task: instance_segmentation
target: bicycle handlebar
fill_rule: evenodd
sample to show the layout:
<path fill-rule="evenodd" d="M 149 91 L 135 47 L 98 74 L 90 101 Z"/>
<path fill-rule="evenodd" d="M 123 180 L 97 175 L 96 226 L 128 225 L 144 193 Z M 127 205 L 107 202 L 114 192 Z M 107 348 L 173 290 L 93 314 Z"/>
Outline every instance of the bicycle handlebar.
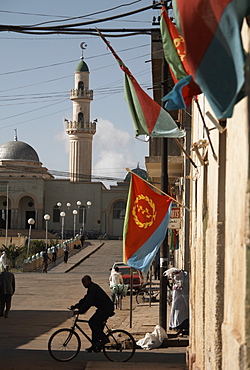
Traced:
<path fill-rule="evenodd" d="M 79 315 L 79 311 L 74 309 L 70 307 L 67 308 L 67 309 L 72 312 L 74 316 L 77 315 Z"/>

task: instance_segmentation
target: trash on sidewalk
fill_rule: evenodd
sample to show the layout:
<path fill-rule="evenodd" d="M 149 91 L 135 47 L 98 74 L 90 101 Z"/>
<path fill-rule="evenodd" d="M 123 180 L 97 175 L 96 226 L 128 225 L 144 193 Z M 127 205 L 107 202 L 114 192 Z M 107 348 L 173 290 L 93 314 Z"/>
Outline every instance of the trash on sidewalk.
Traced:
<path fill-rule="evenodd" d="M 159 348 L 161 345 L 164 339 L 165 339 L 168 337 L 166 332 L 161 326 L 157 325 L 156 325 L 153 332 L 150 334 L 151 333 L 146 333 L 145 337 L 137 341 L 136 344 L 142 347 L 143 349 L 148 350 L 155 348 Z"/>

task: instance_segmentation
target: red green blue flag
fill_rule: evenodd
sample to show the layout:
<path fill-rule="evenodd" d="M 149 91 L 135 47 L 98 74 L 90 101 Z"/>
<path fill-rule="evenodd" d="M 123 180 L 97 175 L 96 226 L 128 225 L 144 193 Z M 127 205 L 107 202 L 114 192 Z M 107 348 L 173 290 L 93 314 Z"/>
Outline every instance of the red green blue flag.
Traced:
<path fill-rule="evenodd" d="M 243 90 L 245 81 L 245 58 L 241 36 L 241 29 L 244 18 L 250 14 L 250 0 L 190 0 L 186 1 L 180 0 L 175 0 L 173 3 L 176 23 L 181 34 L 184 37 L 186 46 L 186 59 L 190 73 L 205 95 L 218 119 L 227 118 L 232 117 L 234 105 L 244 96 Z"/>
<path fill-rule="evenodd" d="M 199 86 L 194 81 L 190 74 L 186 59 L 186 51 L 184 38 L 179 33 L 172 21 L 170 20 L 167 12 L 165 6 L 162 6 L 160 26 L 163 49 L 165 58 L 168 64 L 175 85 L 171 92 L 166 95 L 162 100 L 166 101 L 165 108 L 169 110 L 183 109 L 189 106 L 193 97 L 201 93 Z"/>
<path fill-rule="evenodd" d="M 165 238 L 169 222 L 172 204 L 172 200 L 167 196 L 156 193 L 148 184 L 135 174 L 131 173 L 131 178 L 126 210 L 123 233 L 123 261 L 131 267 L 138 269 L 147 273 L 163 240 Z"/>
<path fill-rule="evenodd" d="M 185 132 L 179 129 L 176 123 L 167 111 L 165 110 L 148 95 L 145 92 L 140 86 L 134 77 L 102 34 L 98 31 L 100 35 L 118 62 L 120 67 L 124 73 L 124 97 L 128 104 L 134 125 L 135 136 L 144 135 L 155 137 L 177 138 L 185 136 Z"/>

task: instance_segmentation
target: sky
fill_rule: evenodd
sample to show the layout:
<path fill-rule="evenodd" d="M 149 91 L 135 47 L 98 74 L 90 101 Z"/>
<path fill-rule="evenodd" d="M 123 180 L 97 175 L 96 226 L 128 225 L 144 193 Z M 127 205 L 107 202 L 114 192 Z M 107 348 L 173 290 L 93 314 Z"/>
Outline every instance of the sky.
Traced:
<path fill-rule="evenodd" d="M 74 72 L 82 54 L 80 43 L 85 42 L 87 46 L 82 55 L 90 70 L 90 88 L 95 94 L 90 106 L 90 120 L 98 119 L 97 130 L 93 140 L 93 157 L 92 172 L 94 177 L 113 177 L 117 179 L 125 179 L 126 168 L 135 169 L 138 163 L 145 170 L 145 158 L 148 154 L 149 147 L 143 136 L 139 140 L 135 138 L 131 116 L 123 95 L 123 74 L 114 58 L 100 37 L 89 35 L 32 35 L 10 32 L 0 32 L 1 58 L 0 83 L 0 145 L 14 139 L 14 129 L 17 129 L 18 140 L 28 143 L 37 151 L 40 160 L 47 169 L 56 171 L 58 177 L 69 171 L 69 140 L 65 130 L 65 119 L 72 120 L 72 103 L 69 97 L 70 89 L 74 89 Z M 45 0 L 41 1 L 23 0 L 1 0 L 0 9 L 0 25 L 35 25 L 43 22 L 56 21 L 45 25 L 67 24 L 63 20 L 73 17 L 88 16 L 80 19 L 73 19 L 69 23 L 96 21 L 96 22 L 84 28 L 151 28 L 153 16 L 160 16 L 160 10 L 152 9 L 112 21 L 98 22 L 97 20 L 125 13 L 151 5 L 152 0 L 97 0 L 93 1 L 73 0 Z M 150 35 L 137 35 L 126 37 L 106 37 L 117 53 L 123 60 L 144 90 L 151 96 L 152 92 Z M 111 182 L 103 181 L 107 187 L 116 181 Z"/>

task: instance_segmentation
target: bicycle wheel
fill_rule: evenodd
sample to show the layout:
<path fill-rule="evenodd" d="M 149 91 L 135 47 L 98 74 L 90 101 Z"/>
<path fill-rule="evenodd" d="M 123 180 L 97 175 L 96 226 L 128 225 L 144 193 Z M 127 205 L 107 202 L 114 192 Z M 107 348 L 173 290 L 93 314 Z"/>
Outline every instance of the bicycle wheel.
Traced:
<path fill-rule="evenodd" d="M 142 291 L 138 291 L 136 295 L 136 300 L 137 304 L 145 304 L 149 303 L 150 295 L 148 290 L 140 290 Z"/>
<path fill-rule="evenodd" d="M 80 338 L 78 334 L 70 329 L 60 329 L 51 335 L 48 344 L 48 350 L 50 354 L 55 360 L 64 362 L 72 360 L 78 354 L 80 350 L 81 344 Z"/>
<path fill-rule="evenodd" d="M 107 359 L 114 362 L 125 362 L 132 358 L 135 352 L 136 346 L 135 340 L 131 334 L 123 330 L 114 330 L 108 333 L 108 335 L 109 343 L 106 344 L 103 350 L 103 352 Z"/>
<path fill-rule="evenodd" d="M 159 291 L 151 290 L 151 291 L 147 289 L 145 290 L 138 291 L 137 295 L 136 296 L 136 300 L 137 304 L 148 304 L 150 301 L 151 298 L 151 302 L 156 302 L 158 301 Z"/>

